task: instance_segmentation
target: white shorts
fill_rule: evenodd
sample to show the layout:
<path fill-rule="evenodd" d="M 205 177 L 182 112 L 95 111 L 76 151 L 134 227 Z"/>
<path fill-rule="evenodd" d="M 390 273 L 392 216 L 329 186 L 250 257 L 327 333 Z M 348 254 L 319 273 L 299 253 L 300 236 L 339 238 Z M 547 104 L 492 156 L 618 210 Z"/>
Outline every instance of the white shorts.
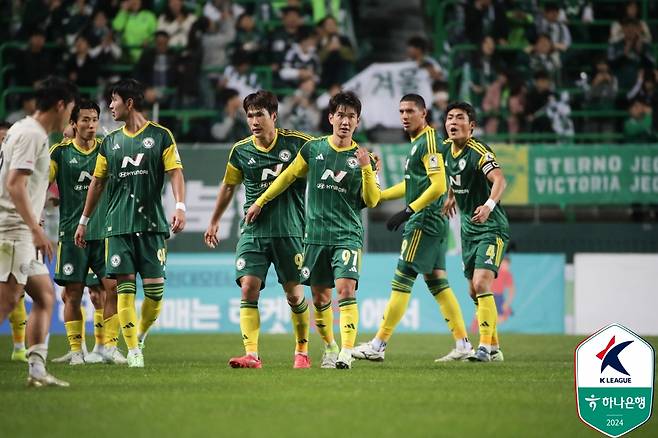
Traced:
<path fill-rule="evenodd" d="M 42 261 L 37 256 L 37 251 L 31 241 L 17 240 L 8 240 L 0 239 L 0 282 L 7 282 L 11 273 L 15 278 L 18 284 L 26 285 L 28 277 L 39 275 L 48 275 L 49 271 Z"/>

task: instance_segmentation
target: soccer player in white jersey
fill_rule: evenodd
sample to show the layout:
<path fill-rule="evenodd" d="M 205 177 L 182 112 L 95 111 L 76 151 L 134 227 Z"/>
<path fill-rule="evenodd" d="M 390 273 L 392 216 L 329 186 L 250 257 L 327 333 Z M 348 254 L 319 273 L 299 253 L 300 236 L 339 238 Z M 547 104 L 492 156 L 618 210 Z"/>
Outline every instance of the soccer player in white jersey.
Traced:
<path fill-rule="evenodd" d="M 24 289 L 32 298 L 33 304 L 27 324 L 28 386 L 69 386 L 69 384 L 54 377 L 46 371 L 47 347 L 46 341 L 55 300 L 54 289 L 46 267 L 42 261 L 44 256 L 53 258 L 53 248 L 43 229 L 38 224 L 45 202 L 48 184 L 50 158 L 49 153 L 48 135 L 53 132 L 61 132 L 66 126 L 75 102 L 76 88 L 70 82 L 54 77 L 48 77 L 38 84 L 35 91 L 38 111 L 13 124 L 0 148 L 0 322 L 1 324 L 17 303 Z"/>

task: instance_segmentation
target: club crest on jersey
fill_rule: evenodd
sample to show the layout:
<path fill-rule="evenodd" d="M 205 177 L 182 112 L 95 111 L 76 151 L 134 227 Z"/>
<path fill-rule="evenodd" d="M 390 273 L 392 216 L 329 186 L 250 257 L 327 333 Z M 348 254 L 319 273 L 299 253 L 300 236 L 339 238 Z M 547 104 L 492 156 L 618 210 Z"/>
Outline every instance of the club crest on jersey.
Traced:
<path fill-rule="evenodd" d="M 116 255 L 112 255 L 110 259 L 110 263 L 112 267 L 118 267 L 121 263 L 121 258 L 119 255 L 115 254 Z"/>
<path fill-rule="evenodd" d="M 147 149 L 149 149 L 153 147 L 155 143 L 154 139 L 150 137 L 148 137 L 143 139 L 143 146 Z"/>
<path fill-rule="evenodd" d="M 290 160 L 292 155 L 290 151 L 284 149 L 279 153 L 279 157 L 282 161 L 287 162 Z"/>
<path fill-rule="evenodd" d="M 72 264 L 70 263 L 66 263 L 63 267 L 63 272 L 65 275 L 69 276 L 74 273 L 74 268 Z"/>
<path fill-rule="evenodd" d="M 310 274 L 310 270 L 307 266 L 303 266 L 301 270 L 301 274 L 302 278 L 307 279 L 309 278 Z"/>
<path fill-rule="evenodd" d="M 464 170 L 464 169 L 466 166 L 466 160 L 463 158 L 459 160 L 458 165 L 460 170 Z"/>
<path fill-rule="evenodd" d="M 495 157 L 491 152 L 487 152 L 484 157 L 485 157 L 485 162 L 492 161 L 496 160 L 495 159 Z"/>
<path fill-rule="evenodd" d="M 245 268 L 246 264 L 246 263 L 245 259 L 241 258 L 238 258 L 236 262 L 236 268 L 237 270 L 241 270 Z"/>
<path fill-rule="evenodd" d="M 347 165 L 351 168 L 353 169 L 357 167 L 358 165 L 358 161 L 356 157 L 349 157 L 347 160 Z"/>

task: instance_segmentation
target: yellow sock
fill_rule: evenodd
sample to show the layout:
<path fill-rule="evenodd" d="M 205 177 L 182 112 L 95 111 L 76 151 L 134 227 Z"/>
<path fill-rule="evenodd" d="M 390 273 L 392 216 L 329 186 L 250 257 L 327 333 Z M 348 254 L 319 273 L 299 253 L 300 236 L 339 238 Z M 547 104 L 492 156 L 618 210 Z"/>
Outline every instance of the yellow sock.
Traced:
<path fill-rule="evenodd" d="M 11 329 L 13 342 L 15 347 L 22 344 L 23 348 L 25 348 L 25 332 L 27 320 L 27 314 L 25 304 L 25 299 L 23 293 L 17 304 L 8 317 Z"/>
<path fill-rule="evenodd" d="M 118 314 L 115 314 L 104 320 L 103 324 L 104 326 L 104 345 L 107 347 L 116 347 L 118 343 L 119 329 L 119 319 Z"/>
<path fill-rule="evenodd" d="M 126 281 L 118 284 L 117 289 L 118 294 L 117 299 L 118 314 L 121 330 L 128 349 L 135 349 L 138 347 L 137 328 L 137 316 L 135 306 L 135 281 Z"/>
<path fill-rule="evenodd" d="M 291 317 L 296 343 L 295 353 L 308 353 L 308 343 L 310 328 L 310 312 L 304 296 L 298 305 L 291 307 Z"/>
<path fill-rule="evenodd" d="M 492 350 L 497 350 L 500 348 L 497 330 L 497 322 L 494 327 L 494 329 L 492 337 Z"/>
<path fill-rule="evenodd" d="M 497 319 L 497 313 L 496 304 L 492 293 L 485 293 L 478 296 L 477 316 L 479 325 L 480 339 L 480 345 L 487 347 L 490 351 L 492 343 L 494 331 Z"/>
<path fill-rule="evenodd" d="M 456 298 L 454 293 L 451 288 L 448 286 L 439 291 L 439 292 L 433 295 L 439 306 L 441 312 L 455 340 L 460 340 L 468 337 L 461 309 L 459 303 Z M 447 285 L 447 280 L 443 279 L 438 280 L 444 280 Z"/>
<path fill-rule="evenodd" d="M 258 352 L 258 343 L 260 324 L 260 316 L 258 308 L 258 301 L 253 302 L 242 300 L 240 306 L 240 326 L 246 354 Z"/>
<path fill-rule="evenodd" d="M 145 298 L 141 308 L 141 317 L 139 323 L 139 334 L 142 335 L 146 334 L 148 330 L 157 319 L 161 311 L 164 288 L 164 283 L 154 283 L 152 284 L 146 284 L 143 286 Z"/>
<path fill-rule="evenodd" d="M 385 342 L 388 342 L 397 324 L 401 321 L 407 309 L 411 294 L 410 293 L 393 290 L 391 294 L 385 310 L 383 318 L 375 338 Z"/>
<path fill-rule="evenodd" d="M 99 309 L 95 309 L 94 314 L 94 327 L 95 345 L 103 345 L 104 341 L 104 329 L 103 308 Z"/>
<path fill-rule="evenodd" d="M 353 349 L 357 335 L 359 316 L 356 298 L 348 298 L 339 300 L 340 323 L 341 339 L 341 348 L 346 349 Z"/>
<path fill-rule="evenodd" d="M 82 317 L 82 324 L 81 333 L 82 343 L 85 344 L 86 328 L 86 311 L 85 306 L 81 303 L 80 310 Z"/>
<path fill-rule="evenodd" d="M 75 321 L 71 321 L 65 322 L 65 328 L 71 351 L 74 352 L 80 352 L 82 349 L 82 327 L 85 323 L 81 320 L 77 320 Z"/>
<path fill-rule="evenodd" d="M 317 330 L 323 341 L 327 346 L 334 344 L 335 340 L 333 330 L 333 310 L 331 300 L 330 302 L 319 307 L 315 307 L 314 317 Z"/>

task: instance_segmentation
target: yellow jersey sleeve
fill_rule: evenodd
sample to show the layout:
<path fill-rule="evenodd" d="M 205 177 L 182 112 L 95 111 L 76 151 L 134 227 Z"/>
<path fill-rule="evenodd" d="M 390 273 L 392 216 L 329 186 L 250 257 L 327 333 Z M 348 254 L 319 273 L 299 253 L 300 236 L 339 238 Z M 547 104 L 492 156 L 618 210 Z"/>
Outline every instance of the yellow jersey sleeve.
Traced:
<path fill-rule="evenodd" d="M 165 172 L 169 171 L 174 169 L 183 168 L 181 160 L 175 143 L 174 143 L 165 149 L 162 155 L 162 159 L 164 164 L 164 168 Z"/>
<path fill-rule="evenodd" d="M 57 175 L 58 167 L 57 163 L 53 160 L 51 158 L 49 168 L 49 183 L 53 183 L 55 180 Z"/>
<path fill-rule="evenodd" d="M 397 199 L 404 197 L 406 189 L 406 184 L 404 180 L 403 181 L 393 186 L 386 189 L 381 192 L 381 200 L 386 201 L 390 200 Z"/>
<path fill-rule="evenodd" d="M 225 174 L 223 180 L 223 184 L 233 185 L 237 185 L 241 183 L 243 179 L 243 175 L 241 171 L 234 166 L 229 162 L 227 164 Z"/>
<path fill-rule="evenodd" d="M 299 152 L 295 159 L 288 168 L 278 176 L 268 188 L 254 203 L 260 207 L 262 207 L 275 198 L 288 188 L 297 178 L 305 176 L 308 171 L 308 165 Z"/>
<path fill-rule="evenodd" d="M 94 176 L 98 178 L 106 178 L 108 175 L 107 162 L 106 158 L 102 155 L 98 154 L 94 171 Z"/>
<path fill-rule="evenodd" d="M 381 192 L 374 169 L 369 163 L 368 165 L 361 167 L 362 175 L 362 197 L 367 207 L 372 208 L 378 204 L 381 197 Z"/>
<path fill-rule="evenodd" d="M 421 210 L 433 202 L 437 200 L 440 196 L 446 192 L 447 186 L 445 176 L 442 172 L 435 172 L 428 175 L 431 182 L 430 186 L 414 201 L 409 206 L 416 212 Z"/>
<path fill-rule="evenodd" d="M 426 171 L 428 175 L 439 172 L 444 173 L 444 163 L 442 155 L 439 153 L 429 153 L 424 156 L 422 160 L 424 164 Z"/>

